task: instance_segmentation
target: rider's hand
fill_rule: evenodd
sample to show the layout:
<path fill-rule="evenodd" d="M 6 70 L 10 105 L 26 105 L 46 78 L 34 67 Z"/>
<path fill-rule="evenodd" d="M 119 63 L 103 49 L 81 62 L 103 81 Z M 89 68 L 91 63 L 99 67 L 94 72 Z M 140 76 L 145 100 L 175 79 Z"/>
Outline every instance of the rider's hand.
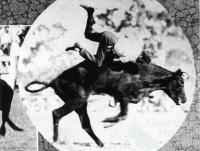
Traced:
<path fill-rule="evenodd" d="M 81 49 L 79 48 L 81 48 L 79 43 L 77 41 L 75 44 L 74 42 L 74 47 Z"/>

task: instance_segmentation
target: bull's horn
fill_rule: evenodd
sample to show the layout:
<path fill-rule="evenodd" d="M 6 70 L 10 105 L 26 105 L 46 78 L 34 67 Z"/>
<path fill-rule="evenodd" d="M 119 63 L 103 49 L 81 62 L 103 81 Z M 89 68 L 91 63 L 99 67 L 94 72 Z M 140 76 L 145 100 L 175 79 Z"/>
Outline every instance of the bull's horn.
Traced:
<path fill-rule="evenodd" d="M 178 74 L 182 74 L 183 73 L 180 68 L 174 73 Z"/>
<path fill-rule="evenodd" d="M 188 80 L 190 76 L 189 75 L 187 72 L 182 72 L 182 77 L 184 80 Z"/>

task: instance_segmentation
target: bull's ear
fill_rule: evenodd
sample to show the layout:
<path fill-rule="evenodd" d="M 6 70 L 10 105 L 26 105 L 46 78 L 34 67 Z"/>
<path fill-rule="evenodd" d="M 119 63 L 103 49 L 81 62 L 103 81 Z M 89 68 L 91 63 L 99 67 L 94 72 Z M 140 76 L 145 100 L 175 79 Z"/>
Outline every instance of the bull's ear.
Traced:
<path fill-rule="evenodd" d="M 177 74 L 182 74 L 183 73 L 180 68 L 174 73 Z"/>

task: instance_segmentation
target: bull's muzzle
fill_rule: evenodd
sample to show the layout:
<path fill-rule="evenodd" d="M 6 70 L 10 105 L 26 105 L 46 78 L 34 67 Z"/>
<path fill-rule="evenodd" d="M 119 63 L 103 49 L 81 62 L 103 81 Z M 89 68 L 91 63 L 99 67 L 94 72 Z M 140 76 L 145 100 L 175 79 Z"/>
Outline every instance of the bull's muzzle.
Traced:
<path fill-rule="evenodd" d="M 113 109 L 116 105 L 116 101 L 114 99 L 110 99 L 109 102 L 109 107 L 113 107 Z"/>
<path fill-rule="evenodd" d="M 179 102 L 184 103 L 187 101 L 185 94 L 184 96 L 182 96 L 179 98 Z"/>

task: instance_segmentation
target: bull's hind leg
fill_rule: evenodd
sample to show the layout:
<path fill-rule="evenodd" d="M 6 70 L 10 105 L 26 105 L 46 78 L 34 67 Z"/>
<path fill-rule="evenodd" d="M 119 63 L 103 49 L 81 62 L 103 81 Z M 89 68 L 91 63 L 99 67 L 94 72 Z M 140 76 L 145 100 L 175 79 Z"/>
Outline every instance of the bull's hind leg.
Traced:
<path fill-rule="evenodd" d="M 87 111 L 87 103 L 86 103 L 80 108 L 75 110 L 76 112 L 79 116 L 81 123 L 83 129 L 91 136 L 98 146 L 103 147 L 104 144 L 100 141 L 100 140 L 94 133 L 91 127 L 90 121 Z"/>
<path fill-rule="evenodd" d="M 73 111 L 73 110 L 70 106 L 64 105 L 63 106 L 57 109 L 56 109 L 52 112 L 53 116 L 53 141 L 57 141 L 58 137 L 58 125 L 61 118 L 66 115 Z"/>

